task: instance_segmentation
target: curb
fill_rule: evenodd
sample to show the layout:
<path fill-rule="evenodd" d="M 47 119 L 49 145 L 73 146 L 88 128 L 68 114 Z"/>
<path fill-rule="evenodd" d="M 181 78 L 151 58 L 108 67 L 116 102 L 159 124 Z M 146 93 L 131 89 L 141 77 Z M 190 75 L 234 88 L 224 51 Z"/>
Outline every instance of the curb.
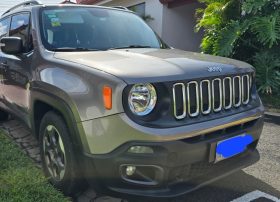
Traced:
<path fill-rule="evenodd" d="M 265 112 L 265 122 L 273 123 L 279 125 L 280 125 L 280 113 L 272 112 Z"/>
<path fill-rule="evenodd" d="M 280 113 L 274 112 L 265 112 L 265 115 L 268 116 L 280 117 Z"/>

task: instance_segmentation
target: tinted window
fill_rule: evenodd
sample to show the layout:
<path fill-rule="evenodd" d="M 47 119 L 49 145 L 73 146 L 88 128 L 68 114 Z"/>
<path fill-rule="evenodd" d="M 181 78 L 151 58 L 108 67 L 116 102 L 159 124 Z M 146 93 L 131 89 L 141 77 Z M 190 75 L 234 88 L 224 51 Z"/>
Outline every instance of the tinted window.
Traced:
<path fill-rule="evenodd" d="M 15 37 L 19 37 L 22 39 L 25 52 L 29 51 L 30 47 L 31 46 L 27 43 L 30 41 L 29 38 L 29 16 L 31 15 L 23 13 L 25 14 L 19 14 L 12 17 L 12 19 L 10 31 L 9 35 Z"/>
<path fill-rule="evenodd" d="M 112 48 L 135 46 L 143 46 L 155 48 L 160 48 L 161 44 L 158 38 L 151 28 L 140 18 L 134 14 L 127 12 L 109 9 L 93 8 L 77 8 L 72 7 L 68 8 L 62 8 L 44 9 L 42 12 L 41 34 L 43 39 L 43 43 L 47 49 L 51 49 L 54 50 L 58 48 L 82 48 L 102 50 L 106 50 Z"/>
<path fill-rule="evenodd" d="M 10 24 L 10 18 L 7 18 L 0 21 L 0 38 L 5 37 L 8 33 L 9 28 Z"/>

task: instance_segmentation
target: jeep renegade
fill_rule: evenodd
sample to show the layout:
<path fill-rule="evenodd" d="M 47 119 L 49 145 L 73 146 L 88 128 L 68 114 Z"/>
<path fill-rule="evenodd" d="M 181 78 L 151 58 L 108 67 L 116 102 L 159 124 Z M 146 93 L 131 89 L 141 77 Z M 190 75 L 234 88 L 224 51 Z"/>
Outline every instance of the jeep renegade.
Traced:
<path fill-rule="evenodd" d="M 27 1 L 12 8 L 3 14 L 0 21 L 1 50 L 0 55 L 0 120 L 5 121 L 10 113 L 28 126 L 39 140 L 43 169 L 45 174 L 53 185 L 67 194 L 76 193 L 84 179 L 104 193 L 152 197 L 172 197 L 182 195 L 255 163 L 260 158 L 256 148 L 263 128 L 263 115 L 264 109 L 256 89 L 254 68 L 249 64 L 231 59 L 183 51 L 168 47 L 143 20 L 132 12 L 125 9 L 79 5 L 42 5 L 35 1 Z"/>

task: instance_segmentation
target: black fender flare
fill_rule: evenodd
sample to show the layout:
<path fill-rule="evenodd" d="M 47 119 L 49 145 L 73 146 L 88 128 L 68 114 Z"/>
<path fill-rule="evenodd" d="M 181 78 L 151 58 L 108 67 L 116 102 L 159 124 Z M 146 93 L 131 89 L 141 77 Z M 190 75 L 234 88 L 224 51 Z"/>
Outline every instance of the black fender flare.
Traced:
<path fill-rule="evenodd" d="M 81 120 L 76 106 L 72 101 L 70 97 L 66 93 L 59 89 L 54 86 L 47 84 L 42 84 L 48 86 L 47 89 L 49 90 L 44 90 L 47 88 L 41 88 L 40 86 L 32 87 L 31 94 L 30 98 L 31 98 L 30 102 L 31 110 L 30 108 L 31 113 L 30 116 L 31 124 L 31 128 L 34 135 L 36 135 L 37 128 L 36 123 L 35 116 L 34 116 L 36 112 L 34 110 L 36 102 L 38 101 L 48 105 L 54 109 L 61 114 L 65 121 L 69 130 L 71 140 L 75 149 L 82 153 L 89 151 L 89 147 L 87 142 L 86 142 L 84 129 L 81 124 Z M 56 95 L 58 91 L 59 95 Z"/>

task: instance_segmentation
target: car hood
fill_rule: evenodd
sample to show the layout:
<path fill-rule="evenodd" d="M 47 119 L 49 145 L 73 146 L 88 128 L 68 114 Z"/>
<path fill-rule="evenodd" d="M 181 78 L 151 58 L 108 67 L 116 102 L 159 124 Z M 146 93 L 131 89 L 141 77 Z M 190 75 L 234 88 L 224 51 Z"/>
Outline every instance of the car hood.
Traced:
<path fill-rule="evenodd" d="M 56 52 L 54 56 L 55 58 L 68 61 L 75 63 L 80 64 L 106 72 L 115 76 L 123 80 L 129 84 L 145 82 L 155 82 L 170 81 L 200 78 L 241 73 L 251 71 L 252 67 L 248 64 L 243 62 L 231 59 L 203 54 L 183 51 L 174 49 L 128 49 L 124 50 L 117 50 L 88 52 Z M 215 69 L 214 71 L 209 71 L 209 67 Z"/>

